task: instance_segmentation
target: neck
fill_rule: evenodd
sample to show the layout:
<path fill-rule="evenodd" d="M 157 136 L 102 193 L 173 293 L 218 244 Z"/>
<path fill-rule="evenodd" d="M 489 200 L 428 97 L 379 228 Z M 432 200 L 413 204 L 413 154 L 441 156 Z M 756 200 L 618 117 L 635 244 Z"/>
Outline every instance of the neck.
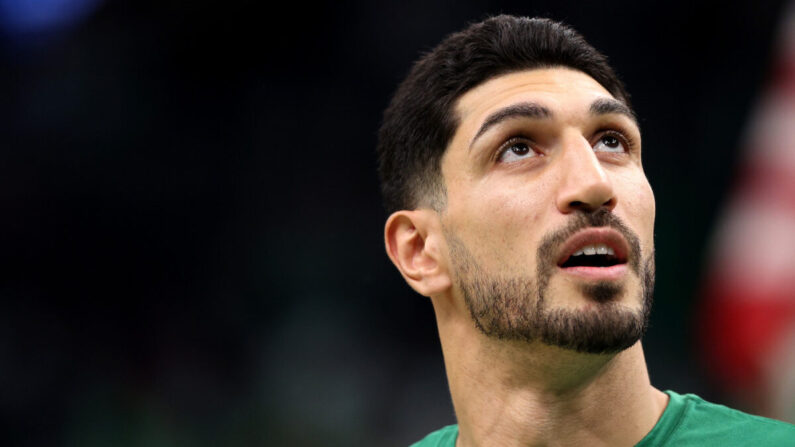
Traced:
<path fill-rule="evenodd" d="M 495 445 L 506 446 L 604 445 L 619 446 L 636 444 L 653 428 L 667 404 L 667 396 L 651 386 L 640 342 L 620 353 L 607 355 L 584 354 L 536 343 L 496 340 L 485 336 L 476 330 L 468 319 L 442 318 L 437 313 L 440 335 L 451 392 L 459 426 L 458 447 Z"/>

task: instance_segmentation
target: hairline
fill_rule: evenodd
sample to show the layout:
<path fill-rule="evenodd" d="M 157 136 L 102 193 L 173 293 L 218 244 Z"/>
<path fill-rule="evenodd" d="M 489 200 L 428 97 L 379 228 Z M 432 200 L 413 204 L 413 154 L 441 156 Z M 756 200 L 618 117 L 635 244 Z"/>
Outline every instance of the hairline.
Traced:
<path fill-rule="evenodd" d="M 415 197 L 416 205 L 414 209 L 429 208 L 439 213 L 445 212 L 447 205 L 447 187 L 442 168 L 442 163 L 448 152 L 455 136 L 459 129 L 463 118 L 460 112 L 460 103 L 462 98 L 470 92 L 495 79 L 511 74 L 558 68 L 566 69 L 582 73 L 604 88 L 610 97 L 624 105 L 632 113 L 630 117 L 637 126 L 639 124 L 634 110 L 625 98 L 617 97 L 605 86 L 588 73 L 578 68 L 564 64 L 542 64 L 531 68 L 526 67 L 507 70 L 495 73 L 461 93 L 453 99 L 448 106 L 448 110 L 445 116 L 450 119 L 449 123 L 452 127 L 449 138 L 438 159 L 437 179 L 433 180 L 430 191 L 418 191 L 420 196 L 424 196 L 428 198 L 422 197 Z M 427 197 L 430 195 L 436 195 L 433 197 Z"/>

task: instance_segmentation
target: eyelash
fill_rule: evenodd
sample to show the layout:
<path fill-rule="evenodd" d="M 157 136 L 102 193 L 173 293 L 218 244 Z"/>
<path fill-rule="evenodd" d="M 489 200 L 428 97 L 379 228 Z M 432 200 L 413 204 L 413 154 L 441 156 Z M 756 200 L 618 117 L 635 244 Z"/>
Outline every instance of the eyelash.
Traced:
<path fill-rule="evenodd" d="M 543 152 L 537 150 L 532 143 L 532 139 L 520 134 L 508 138 L 499 148 L 496 152 L 494 158 L 495 160 L 499 160 L 502 155 L 510 149 L 516 142 L 527 142 L 530 150 L 534 150 L 543 154 Z M 620 131 L 613 129 L 601 129 L 596 132 L 599 136 L 599 137 L 608 136 L 614 137 L 620 140 L 625 146 L 628 153 L 633 151 L 635 147 L 635 141 L 628 135 Z"/>
<path fill-rule="evenodd" d="M 597 133 L 601 139 L 604 136 L 609 136 L 614 137 L 620 140 L 625 146 L 628 153 L 633 151 L 635 147 L 635 141 L 628 135 L 622 132 L 612 129 L 601 129 Z"/>
<path fill-rule="evenodd" d="M 530 150 L 533 150 L 537 152 L 541 152 L 536 150 L 534 145 L 532 143 L 532 139 L 523 135 L 514 135 L 506 140 L 498 149 L 495 154 L 494 160 L 499 160 L 515 143 L 519 142 L 526 143 Z"/>

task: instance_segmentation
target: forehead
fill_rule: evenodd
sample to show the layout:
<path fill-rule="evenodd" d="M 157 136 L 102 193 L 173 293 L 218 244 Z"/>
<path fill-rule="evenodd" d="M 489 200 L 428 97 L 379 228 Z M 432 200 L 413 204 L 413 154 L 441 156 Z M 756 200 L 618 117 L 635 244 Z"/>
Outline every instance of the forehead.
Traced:
<path fill-rule="evenodd" d="M 560 67 L 555 67 L 514 72 L 490 79 L 463 94 L 457 101 L 455 108 L 460 124 L 481 120 L 494 110 L 525 100 L 540 103 L 562 117 L 567 119 L 566 115 L 582 113 L 597 98 L 614 98 L 603 86 L 584 73 L 576 70 Z"/>

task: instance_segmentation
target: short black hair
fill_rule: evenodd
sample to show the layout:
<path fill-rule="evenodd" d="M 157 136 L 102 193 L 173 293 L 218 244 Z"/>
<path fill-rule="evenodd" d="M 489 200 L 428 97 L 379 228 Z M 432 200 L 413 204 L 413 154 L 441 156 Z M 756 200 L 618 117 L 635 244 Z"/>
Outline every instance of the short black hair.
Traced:
<path fill-rule="evenodd" d="M 618 100 L 632 108 L 625 87 L 608 64 L 606 57 L 585 41 L 581 35 L 569 26 L 544 18 L 531 18 L 499 15 L 471 25 L 462 31 L 447 36 L 438 46 L 415 62 L 406 79 L 401 83 L 386 110 L 379 133 L 377 151 L 382 193 L 387 212 L 429 206 L 438 210 L 444 207 L 446 195 L 440 167 L 442 157 L 459 124 L 453 109 L 458 98 L 466 92 L 489 79 L 502 74 L 523 70 L 561 66 L 581 71 L 593 78 Z"/>

